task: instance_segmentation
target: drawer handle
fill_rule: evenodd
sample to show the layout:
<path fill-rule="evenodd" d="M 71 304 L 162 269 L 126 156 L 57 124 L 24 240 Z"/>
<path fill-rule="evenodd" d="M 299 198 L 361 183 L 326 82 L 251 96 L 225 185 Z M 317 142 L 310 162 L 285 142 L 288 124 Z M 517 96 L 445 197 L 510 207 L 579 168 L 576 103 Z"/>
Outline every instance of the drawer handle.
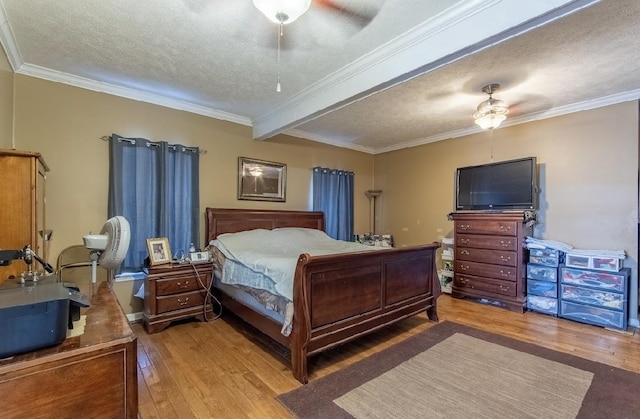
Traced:
<path fill-rule="evenodd" d="M 500 285 L 499 287 L 501 291 L 507 291 L 511 288 L 508 286 L 507 286 Z"/>
<path fill-rule="evenodd" d="M 465 271 L 469 269 L 469 266 L 467 265 L 460 265 L 460 270 Z"/>
<path fill-rule="evenodd" d="M 470 225 L 460 225 L 460 229 L 463 230 L 468 230 L 470 227 Z"/>
<path fill-rule="evenodd" d="M 463 284 L 467 284 L 468 282 L 468 280 L 464 278 L 460 278 L 459 281 Z"/>
<path fill-rule="evenodd" d="M 177 282 L 178 287 L 182 289 L 188 288 L 189 281 L 187 279 L 184 284 L 184 286 L 181 282 Z"/>
<path fill-rule="evenodd" d="M 506 257 L 504 256 L 500 256 L 500 260 L 504 262 L 506 262 L 510 261 L 511 257 L 510 256 Z"/>
<path fill-rule="evenodd" d="M 459 252 L 463 255 L 469 255 L 469 251 L 465 250 L 462 250 Z"/>
<path fill-rule="evenodd" d="M 470 241 L 470 239 L 466 239 L 462 238 L 464 239 L 460 239 L 461 244 L 468 244 Z"/>
<path fill-rule="evenodd" d="M 510 276 L 510 272 L 508 272 L 510 271 L 506 272 L 502 270 L 500 270 L 500 272 L 501 276 L 506 277 Z"/>
<path fill-rule="evenodd" d="M 502 247 L 511 247 L 511 242 L 509 241 L 506 242 L 503 240 L 502 239 L 500 243 Z"/>
<path fill-rule="evenodd" d="M 503 231 L 510 231 L 511 227 L 510 225 L 500 225 L 500 230 Z"/>
<path fill-rule="evenodd" d="M 176 300 L 178 301 L 180 306 L 186 306 L 184 305 L 188 304 L 189 297 L 185 297 L 184 301 L 183 301 L 179 298 Z"/>

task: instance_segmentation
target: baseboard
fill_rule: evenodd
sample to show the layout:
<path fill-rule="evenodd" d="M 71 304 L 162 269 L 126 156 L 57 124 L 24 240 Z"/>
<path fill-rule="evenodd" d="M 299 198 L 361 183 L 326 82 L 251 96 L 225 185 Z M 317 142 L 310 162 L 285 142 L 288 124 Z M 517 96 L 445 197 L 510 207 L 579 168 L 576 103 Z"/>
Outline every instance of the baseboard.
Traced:
<path fill-rule="evenodd" d="M 135 313 L 131 313 L 126 315 L 127 318 L 130 323 L 134 323 L 142 321 L 143 317 L 143 312 L 137 312 Z"/>

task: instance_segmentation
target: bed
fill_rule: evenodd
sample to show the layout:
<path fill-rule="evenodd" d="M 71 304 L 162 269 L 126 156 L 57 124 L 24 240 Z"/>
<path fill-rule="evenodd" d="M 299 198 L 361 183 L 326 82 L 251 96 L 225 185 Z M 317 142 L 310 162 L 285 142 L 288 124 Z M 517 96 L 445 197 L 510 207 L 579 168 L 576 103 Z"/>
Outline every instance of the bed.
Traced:
<path fill-rule="evenodd" d="M 214 292 L 225 308 L 277 342 L 289 348 L 291 355 L 291 366 L 294 377 L 303 384 L 308 383 L 308 359 L 324 351 L 411 316 L 425 312 L 430 320 L 437 321 L 437 298 L 440 294 L 440 286 L 435 267 L 435 251 L 438 247 L 437 243 L 412 247 L 383 249 L 377 251 L 315 256 L 304 253 L 300 254 L 296 262 L 292 293 L 293 320 L 290 334 L 286 337 L 282 332 L 282 325 L 280 321 L 263 313 L 229 290 L 229 286 L 222 286 L 218 280 L 214 280 Z M 271 230 L 289 227 L 299 227 L 324 231 L 325 221 L 323 212 L 206 208 L 206 235 L 208 243 L 225 233 L 234 233 L 257 229 Z"/>

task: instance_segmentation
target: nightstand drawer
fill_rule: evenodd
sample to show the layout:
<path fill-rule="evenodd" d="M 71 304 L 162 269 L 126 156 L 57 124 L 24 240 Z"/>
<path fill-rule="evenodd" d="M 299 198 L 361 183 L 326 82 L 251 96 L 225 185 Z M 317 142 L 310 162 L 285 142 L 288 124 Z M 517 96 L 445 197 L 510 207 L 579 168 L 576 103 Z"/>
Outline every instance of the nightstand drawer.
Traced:
<path fill-rule="evenodd" d="M 158 297 L 157 300 L 157 312 L 158 314 L 170 311 L 178 310 L 201 305 L 204 303 L 204 298 L 206 294 L 204 291 L 195 291 L 195 292 L 176 294 L 168 296 Z"/>
<path fill-rule="evenodd" d="M 180 293 L 184 293 L 201 289 L 202 287 L 198 280 L 195 276 L 183 276 L 185 277 L 166 279 L 160 279 L 155 281 L 156 285 L 156 295 L 157 297 L 170 295 Z M 208 286 L 210 279 L 208 275 L 203 278 L 201 274 L 200 278 L 205 286 Z"/>

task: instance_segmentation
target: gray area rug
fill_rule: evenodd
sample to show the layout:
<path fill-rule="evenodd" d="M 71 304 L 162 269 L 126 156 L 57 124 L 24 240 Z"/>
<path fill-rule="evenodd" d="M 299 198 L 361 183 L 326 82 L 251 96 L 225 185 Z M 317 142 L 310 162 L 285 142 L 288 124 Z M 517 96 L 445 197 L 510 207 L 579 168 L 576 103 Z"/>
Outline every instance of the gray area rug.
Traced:
<path fill-rule="evenodd" d="M 640 418 L 640 375 L 627 371 L 450 322 L 442 322 L 419 334 L 355 364 L 278 397 L 279 401 L 299 418 L 507 418 Z"/>

